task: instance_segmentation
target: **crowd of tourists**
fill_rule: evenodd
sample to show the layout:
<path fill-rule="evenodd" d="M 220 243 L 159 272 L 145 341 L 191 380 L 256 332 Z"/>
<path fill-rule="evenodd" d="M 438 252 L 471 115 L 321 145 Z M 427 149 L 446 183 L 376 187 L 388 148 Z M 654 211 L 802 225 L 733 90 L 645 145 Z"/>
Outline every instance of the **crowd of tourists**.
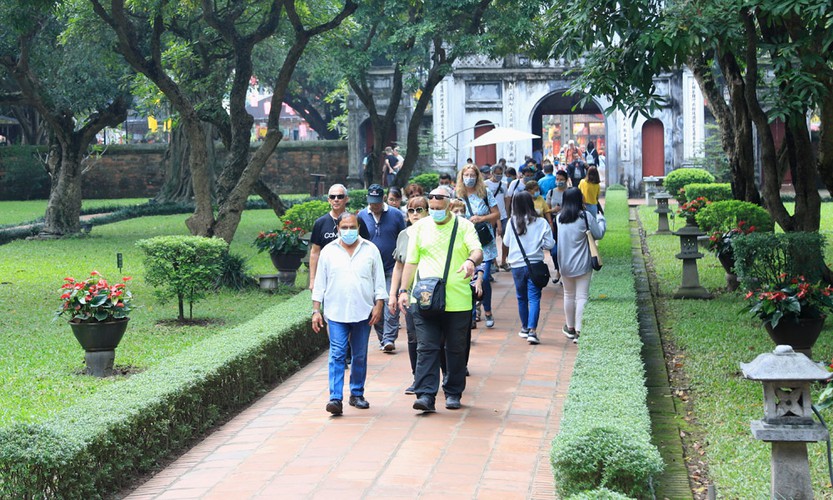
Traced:
<path fill-rule="evenodd" d="M 442 173 L 439 186 L 426 194 L 420 184 L 409 184 L 402 189 L 392 186 L 399 162 L 391 148 L 383 178 L 390 188 L 374 183 L 367 188 L 367 207 L 354 214 L 348 211 L 349 191 L 341 184 L 332 185 L 327 193 L 331 210 L 315 222 L 311 237 L 310 275 L 313 331 L 329 334 L 329 400 L 325 409 L 333 415 L 343 414 L 344 377 L 349 365 L 349 405 L 364 410 L 370 406 L 364 396 L 370 328 L 375 330 L 380 352 L 395 354 L 401 319 L 404 315 L 412 378 L 404 393 L 414 395 L 413 409 L 425 412 L 436 412 L 436 396 L 442 388 L 446 409 L 459 410 L 466 383 L 473 330 L 481 320 L 488 329 L 509 318 L 495 318 L 492 307 L 492 284 L 496 271 L 510 272 L 514 284 L 521 327 L 517 334 L 532 346 L 542 342 L 539 326 L 542 290 L 550 281 L 563 287 L 564 335 L 574 343 L 579 343 L 592 272 L 589 236 L 601 240 L 607 227 L 600 202 L 600 177 L 594 163 L 569 153 L 565 170 L 548 160 L 530 157 L 517 169 L 507 166 L 503 158 L 494 165 L 476 166 L 471 160 L 453 175 Z"/>

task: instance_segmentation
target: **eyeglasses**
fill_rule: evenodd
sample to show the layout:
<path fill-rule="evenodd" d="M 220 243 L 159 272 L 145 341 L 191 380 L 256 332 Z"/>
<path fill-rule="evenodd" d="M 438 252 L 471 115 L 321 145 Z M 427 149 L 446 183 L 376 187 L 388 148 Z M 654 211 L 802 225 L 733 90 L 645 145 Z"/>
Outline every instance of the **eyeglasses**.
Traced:
<path fill-rule="evenodd" d="M 429 200 L 441 200 L 449 198 L 450 197 L 446 195 L 436 194 L 429 194 L 428 197 Z"/>
<path fill-rule="evenodd" d="M 345 198 L 347 196 L 344 194 L 331 194 L 327 196 L 330 198 L 328 199 L 334 200 L 336 199 L 340 200 Z"/>
<path fill-rule="evenodd" d="M 426 210 L 422 207 L 418 207 L 414 208 L 408 208 L 407 211 L 410 214 L 418 213 L 422 213 Z"/>

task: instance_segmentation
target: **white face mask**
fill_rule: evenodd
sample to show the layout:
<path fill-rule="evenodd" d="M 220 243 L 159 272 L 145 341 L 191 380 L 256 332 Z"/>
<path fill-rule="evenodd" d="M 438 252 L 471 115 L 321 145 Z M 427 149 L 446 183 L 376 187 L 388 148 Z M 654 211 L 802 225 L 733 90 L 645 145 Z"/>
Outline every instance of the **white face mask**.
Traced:
<path fill-rule="evenodd" d="M 429 209 L 429 213 L 433 220 L 437 223 L 442 222 L 446 219 L 447 215 L 447 211 L 440 209 L 442 210 Z"/>
<path fill-rule="evenodd" d="M 358 237 L 359 233 L 358 229 L 340 229 L 340 236 L 343 242 L 348 245 L 355 243 Z"/>
<path fill-rule="evenodd" d="M 468 187 L 474 187 L 476 183 L 476 178 L 463 177 L 463 181 L 465 186 Z"/>

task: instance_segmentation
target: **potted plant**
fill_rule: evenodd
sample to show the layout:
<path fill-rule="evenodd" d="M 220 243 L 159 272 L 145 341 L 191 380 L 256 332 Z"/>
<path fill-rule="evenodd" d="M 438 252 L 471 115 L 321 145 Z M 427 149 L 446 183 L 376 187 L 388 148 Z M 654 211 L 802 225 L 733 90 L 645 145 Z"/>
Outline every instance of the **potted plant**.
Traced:
<path fill-rule="evenodd" d="M 710 203 L 706 198 L 702 196 L 686 202 L 679 206 L 677 213 L 686 219 L 687 225 L 696 225 L 696 216 L 699 211 Z"/>
<path fill-rule="evenodd" d="M 112 369 L 116 348 L 123 336 L 129 320 L 128 316 L 132 308 L 132 293 L 126 288 L 131 277 L 124 277 L 120 283 L 110 284 L 98 271 L 92 271 L 88 279 L 79 281 L 72 277 L 64 278 L 64 283 L 61 287 L 61 305 L 56 312 L 55 318 L 65 315 L 70 315 L 69 323 L 76 338 L 86 352 L 87 373 L 103 377 Z"/>
<path fill-rule="evenodd" d="M 253 242 L 254 246 L 258 248 L 258 252 L 268 251 L 273 264 L 283 277 L 281 281 L 288 284 L 294 284 L 295 274 L 301 263 L 301 259 L 306 255 L 309 241 L 304 238 L 305 230 L 295 225 L 289 220 L 283 220 L 283 227 L 267 232 L 260 232 Z"/>
<path fill-rule="evenodd" d="M 738 221 L 736 227 L 732 228 L 725 232 L 715 231 L 709 236 L 708 248 L 718 259 L 726 273 L 727 285 L 729 290 L 733 291 L 737 289 L 739 284 L 734 268 L 734 253 L 732 247 L 732 241 L 735 237 L 750 234 L 757 230 L 756 226 L 748 224 L 744 221 Z"/>
<path fill-rule="evenodd" d="M 790 277 L 781 273 L 779 283 L 748 292 L 746 296 L 748 303 L 744 309 L 762 321 L 771 338 L 779 345 L 791 345 L 795 350 L 808 353 L 817 339 L 823 327 L 827 313 L 833 310 L 833 287 L 819 283 L 808 282 L 804 276 Z"/>

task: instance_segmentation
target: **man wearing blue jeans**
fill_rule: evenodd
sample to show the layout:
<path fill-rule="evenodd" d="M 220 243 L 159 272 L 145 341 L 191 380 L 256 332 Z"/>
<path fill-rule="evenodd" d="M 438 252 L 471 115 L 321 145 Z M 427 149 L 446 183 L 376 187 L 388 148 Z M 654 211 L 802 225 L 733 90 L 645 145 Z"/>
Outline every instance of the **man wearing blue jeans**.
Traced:
<path fill-rule="evenodd" d="M 385 286 L 384 268 L 379 250 L 372 244 L 359 236 L 359 220 L 355 214 L 344 212 L 338 218 L 338 239 L 322 248 L 312 293 L 313 306 L 312 315 L 312 328 L 317 333 L 323 330 L 325 317 L 329 328 L 330 346 L 328 365 L 330 398 L 325 410 L 334 415 L 341 415 L 343 411 L 342 403 L 345 365 L 348 343 L 351 350 L 350 395 L 349 404 L 359 409 L 369 409 L 369 404 L 364 397 L 364 387 L 367 369 L 367 350 L 370 327 L 382 318 L 384 303 L 388 296 Z M 322 312 L 321 303 L 326 303 L 326 310 Z"/>

